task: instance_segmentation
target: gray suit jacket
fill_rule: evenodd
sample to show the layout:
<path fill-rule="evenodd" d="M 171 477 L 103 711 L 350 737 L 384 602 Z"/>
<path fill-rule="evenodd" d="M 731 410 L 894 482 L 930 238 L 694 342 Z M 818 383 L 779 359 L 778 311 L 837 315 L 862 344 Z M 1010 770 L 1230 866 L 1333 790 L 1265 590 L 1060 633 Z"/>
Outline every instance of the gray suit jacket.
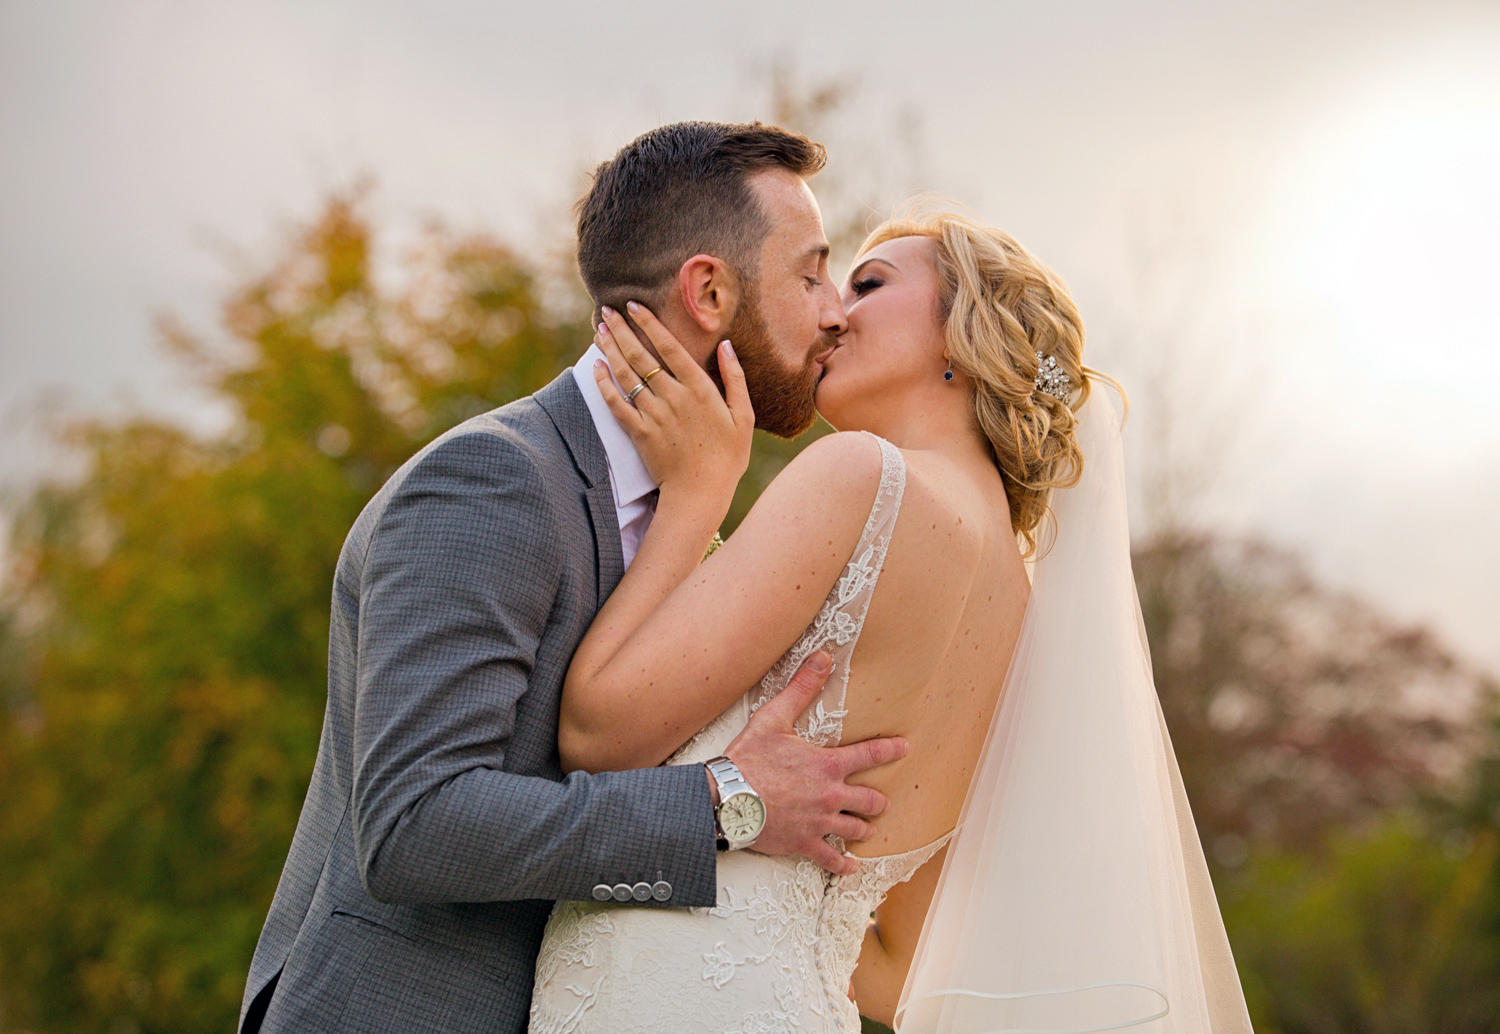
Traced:
<path fill-rule="evenodd" d="M 605 453 L 570 371 L 535 395 L 465 422 L 424 448 L 391 477 L 354 523 L 338 562 L 333 592 L 327 708 L 316 765 L 294 840 L 252 962 L 241 1014 L 242 1027 L 267 1031 L 520 1032 L 526 1027 L 535 957 L 553 899 L 588 899 L 595 885 L 665 880 L 673 890 L 668 906 L 712 906 L 716 895 L 715 839 L 707 781 L 697 765 L 564 778 L 556 747 L 560 688 L 572 654 L 598 608 L 622 577 L 621 545 Z"/>

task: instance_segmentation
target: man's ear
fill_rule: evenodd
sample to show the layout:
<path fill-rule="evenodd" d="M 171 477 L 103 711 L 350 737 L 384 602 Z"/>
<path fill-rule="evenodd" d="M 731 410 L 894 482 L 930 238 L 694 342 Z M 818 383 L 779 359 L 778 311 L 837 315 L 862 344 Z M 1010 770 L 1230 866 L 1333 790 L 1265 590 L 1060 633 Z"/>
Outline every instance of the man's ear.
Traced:
<path fill-rule="evenodd" d="M 740 292 L 738 279 L 720 257 L 698 254 L 686 260 L 679 269 L 678 280 L 679 293 L 687 316 L 708 334 L 716 336 L 724 332 L 730 324 L 738 307 Z"/>

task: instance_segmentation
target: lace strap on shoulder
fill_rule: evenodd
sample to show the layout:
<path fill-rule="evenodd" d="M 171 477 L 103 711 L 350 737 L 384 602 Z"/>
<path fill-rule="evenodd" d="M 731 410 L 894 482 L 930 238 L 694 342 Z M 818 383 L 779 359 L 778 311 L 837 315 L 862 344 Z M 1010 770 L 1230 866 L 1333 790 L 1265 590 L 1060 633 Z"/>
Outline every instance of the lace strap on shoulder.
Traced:
<path fill-rule="evenodd" d="M 890 442 L 865 431 L 878 442 L 882 455 L 882 467 L 880 487 L 861 539 L 862 546 L 867 540 L 882 539 L 882 545 L 888 546 L 904 492 L 906 480 L 906 465 L 900 450 Z"/>
<path fill-rule="evenodd" d="M 849 677 L 849 665 L 891 541 L 906 483 L 906 464 L 898 448 L 871 433 L 881 449 L 882 461 L 880 484 L 860 538 L 845 569 L 811 625 L 763 679 L 752 711 L 783 689 L 802 662 L 817 649 L 826 649 L 832 656 L 835 670 L 814 704 L 798 722 L 797 729 L 804 739 L 821 744 L 835 742 L 841 737 L 843 720 L 847 712 L 843 708 Z"/>

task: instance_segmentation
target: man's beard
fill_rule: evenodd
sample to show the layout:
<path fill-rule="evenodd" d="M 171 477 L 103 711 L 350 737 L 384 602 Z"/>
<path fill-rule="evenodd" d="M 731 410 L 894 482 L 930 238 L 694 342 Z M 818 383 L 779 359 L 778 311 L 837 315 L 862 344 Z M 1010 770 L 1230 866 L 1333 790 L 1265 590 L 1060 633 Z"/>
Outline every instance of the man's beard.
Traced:
<path fill-rule="evenodd" d="M 815 399 L 818 375 L 814 357 L 828 350 L 832 343 L 819 340 L 809 350 L 801 368 L 785 366 L 780 362 L 754 299 L 747 295 L 732 321 L 727 334 L 745 374 L 748 390 L 755 412 L 757 428 L 782 438 L 795 438 L 810 428 L 816 418 Z M 722 391 L 723 386 L 716 349 L 708 358 L 705 369 Z"/>

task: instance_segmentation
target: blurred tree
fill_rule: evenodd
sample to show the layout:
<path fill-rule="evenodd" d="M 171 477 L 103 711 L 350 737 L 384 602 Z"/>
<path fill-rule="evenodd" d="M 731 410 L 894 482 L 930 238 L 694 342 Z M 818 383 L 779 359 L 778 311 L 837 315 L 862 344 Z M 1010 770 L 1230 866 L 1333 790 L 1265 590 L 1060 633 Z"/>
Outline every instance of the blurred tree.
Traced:
<path fill-rule="evenodd" d="M 229 340 L 213 347 L 168 324 L 164 336 L 234 414 L 227 432 L 204 440 L 146 418 L 118 424 L 79 421 L 67 435 L 89 460 L 86 478 L 40 487 L 17 515 L 12 534 L 12 598 L 0 636 L 0 736 L 0 878 L 0 983 L 10 1023 L 52 1031 L 223 1031 L 233 1026 L 247 964 L 289 843 L 316 750 L 323 709 L 329 586 L 342 537 L 369 496 L 420 444 L 468 416 L 530 392 L 551 378 L 589 337 L 584 327 L 549 317 L 536 302 L 527 266 L 493 241 L 431 229 L 401 268 L 403 289 L 384 291 L 371 278 L 372 237 L 354 195 L 332 199 L 315 224 L 298 233 L 275 266 L 237 291 L 224 308 Z"/>
<path fill-rule="evenodd" d="M 1398 626 L 1362 602 L 1319 586 L 1294 557 L 1263 544 L 1179 531 L 1162 534 L 1135 549 L 1135 567 L 1159 694 L 1205 844 L 1219 863 L 1234 863 L 1256 842 L 1313 850 L 1329 828 L 1371 824 L 1393 810 L 1461 800 L 1468 791 L 1474 765 L 1494 750 L 1495 738 L 1483 720 L 1494 706 L 1497 690 L 1493 679 L 1457 659 L 1424 629 Z"/>

